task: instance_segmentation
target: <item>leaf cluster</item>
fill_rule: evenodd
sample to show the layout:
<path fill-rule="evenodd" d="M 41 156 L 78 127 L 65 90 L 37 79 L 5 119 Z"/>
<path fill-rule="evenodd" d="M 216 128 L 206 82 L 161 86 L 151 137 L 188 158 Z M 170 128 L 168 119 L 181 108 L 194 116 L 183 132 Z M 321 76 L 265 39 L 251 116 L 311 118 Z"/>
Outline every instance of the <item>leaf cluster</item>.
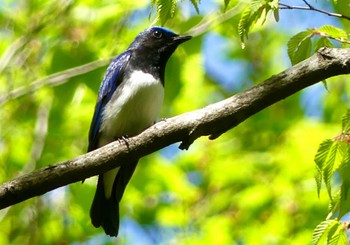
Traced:
<path fill-rule="evenodd" d="M 269 12 L 273 12 L 276 21 L 280 20 L 279 19 L 279 9 L 278 5 L 279 1 L 277 0 L 252 0 L 245 8 L 240 18 L 240 20 L 238 24 L 238 32 L 242 42 L 242 44 L 247 37 L 248 39 L 248 34 L 252 27 L 258 22 L 262 23 L 263 25 L 266 20 L 269 13 Z"/>
<path fill-rule="evenodd" d="M 330 200 L 329 212 L 328 219 L 319 224 L 314 231 L 313 238 L 313 244 L 324 244 L 325 240 L 329 244 L 345 244 L 341 242 L 346 238 L 345 231 L 348 227 L 348 223 L 340 221 L 344 215 L 350 212 L 350 198 L 349 194 L 350 186 L 350 180 L 348 176 L 350 171 L 350 109 L 342 119 L 342 133 L 332 139 L 328 139 L 322 142 L 315 157 L 316 169 L 316 173 L 315 177 L 316 181 L 318 194 L 320 194 L 322 183 L 325 184 Z M 338 187 L 334 189 L 332 182 L 333 180 Z"/>
<path fill-rule="evenodd" d="M 177 9 L 177 6 L 178 0 L 151 0 L 151 4 L 152 8 L 156 8 L 157 15 L 157 19 L 161 23 L 159 24 L 164 25 L 168 20 L 173 18 Z M 199 12 L 199 6 L 200 0 L 189 0 L 195 9 L 198 14 Z"/>
<path fill-rule="evenodd" d="M 348 47 L 350 43 L 348 37 L 347 33 L 342 29 L 335 27 L 331 25 L 326 25 L 318 28 L 308 29 L 304 31 L 298 33 L 291 38 L 288 42 L 288 54 L 291 61 L 293 65 L 309 57 L 318 50 L 323 47 L 334 47 L 339 46 L 344 47 Z"/>

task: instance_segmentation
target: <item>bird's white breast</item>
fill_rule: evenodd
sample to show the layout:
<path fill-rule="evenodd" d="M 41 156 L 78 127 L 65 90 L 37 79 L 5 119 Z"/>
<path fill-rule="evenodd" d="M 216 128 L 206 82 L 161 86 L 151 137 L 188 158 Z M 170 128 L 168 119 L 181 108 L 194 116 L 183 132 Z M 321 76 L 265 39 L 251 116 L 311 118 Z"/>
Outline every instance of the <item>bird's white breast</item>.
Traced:
<path fill-rule="evenodd" d="M 138 134 L 148 127 L 152 125 L 156 119 L 160 111 L 164 95 L 164 88 L 159 79 L 155 79 L 151 74 L 140 71 L 134 71 L 119 89 L 122 91 L 119 92 L 115 92 L 106 106 L 102 114 L 103 118 L 101 126 L 101 133 L 99 141 L 99 146 L 102 146 L 113 141 L 122 136 L 133 136 Z M 119 169 L 115 169 L 104 174 L 105 192 L 107 197 L 111 195 L 112 188 L 112 184 Z"/>
<path fill-rule="evenodd" d="M 164 91 L 163 85 L 161 84 L 160 80 L 154 78 L 151 74 L 140 71 L 135 71 L 130 76 L 128 80 L 121 87 L 122 91 L 115 93 L 107 104 L 102 115 L 103 117 L 101 128 L 102 137 L 99 138 L 106 141 L 112 141 L 116 139 L 116 137 L 127 136 L 133 136 L 139 133 L 151 125 L 155 121 L 163 103 Z M 110 142 L 100 142 L 100 146 Z"/>

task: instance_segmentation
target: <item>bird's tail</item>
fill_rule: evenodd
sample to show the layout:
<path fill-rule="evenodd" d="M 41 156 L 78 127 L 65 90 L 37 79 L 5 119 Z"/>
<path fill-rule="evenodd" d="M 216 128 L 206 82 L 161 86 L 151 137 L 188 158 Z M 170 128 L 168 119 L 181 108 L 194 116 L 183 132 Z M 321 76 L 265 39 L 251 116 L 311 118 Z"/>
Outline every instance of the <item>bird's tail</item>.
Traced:
<path fill-rule="evenodd" d="M 119 228 L 119 203 L 122 197 L 126 187 L 137 165 L 138 161 L 130 162 L 121 166 L 115 179 L 112 190 L 112 194 L 110 198 L 106 198 L 105 193 L 104 186 L 103 175 L 99 176 L 97 187 L 95 195 L 90 211 L 90 215 L 92 224 L 97 228 L 102 226 L 106 234 L 110 236 L 117 236 Z"/>
<path fill-rule="evenodd" d="M 92 224 L 97 228 L 102 226 L 106 234 L 110 236 L 117 236 L 119 228 L 119 200 L 118 202 L 114 195 L 108 199 L 105 196 L 104 186 L 103 181 L 103 175 L 100 175 L 98 181 L 96 192 L 93 201 L 90 211 L 90 215 Z"/>

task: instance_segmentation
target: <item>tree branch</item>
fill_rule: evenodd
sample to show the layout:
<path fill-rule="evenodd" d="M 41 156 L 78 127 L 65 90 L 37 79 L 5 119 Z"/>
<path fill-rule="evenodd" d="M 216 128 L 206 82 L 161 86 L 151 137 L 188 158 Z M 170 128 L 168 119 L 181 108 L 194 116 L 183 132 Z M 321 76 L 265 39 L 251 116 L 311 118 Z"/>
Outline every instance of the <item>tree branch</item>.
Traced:
<path fill-rule="evenodd" d="M 302 10 L 306 10 L 313 11 L 328 15 L 329 16 L 346 19 L 346 20 L 350 20 L 350 17 L 337 13 L 331 12 L 317 8 L 313 6 L 305 0 L 302 0 L 306 6 L 300 6 L 290 5 L 282 3 L 279 3 L 280 9 L 287 9 L 291 10 L 293 9 Z"/>
<path fill-rule="evenodd" d="M 13 100 L 30 93 L 32 93 L 41 88 L 49 85 L 52 86 L 56 86 L 62 84 L 66 82 L 71 78 L 91 71 L 103 66 L 107 66 L 111 62 L 112 58 L 106 59 L 98 60 L 79 66 L 59 72 L 55 73 L 39 79 L 35 81 L 30 84 L 13 90 L 4 95 L 0 95 L 0 104 L 8 102 L 9 100 Z M 0 70 L 1 68 L 1 62 L 0 64 Z"/>
<path fill-rule="evenodd" d="M 25 200 L 45 193 L 54 189 L 101 173 L 149 154 L 176 142 L 182 142 L 179 148 L 186 149 L 199 137 L 210 135 L 209 139 L 214 139 L 223 133 L 239 124 L 257 112 L 301 90 L 306 87 L 333 76 L 350 73 L 350 49 L 323 48 L 310 58 L 282 72 L 247 90 L 222 101 L 208 106 L 204 108 L 161 121 L 143 132 L 139 135 L 129 139 L 127 145 L 118 141 L 114 142 L 94 151 L 70 160 L 53 165 L 22 176 L 0 185 L 0 209 L 7 207 Z"/>

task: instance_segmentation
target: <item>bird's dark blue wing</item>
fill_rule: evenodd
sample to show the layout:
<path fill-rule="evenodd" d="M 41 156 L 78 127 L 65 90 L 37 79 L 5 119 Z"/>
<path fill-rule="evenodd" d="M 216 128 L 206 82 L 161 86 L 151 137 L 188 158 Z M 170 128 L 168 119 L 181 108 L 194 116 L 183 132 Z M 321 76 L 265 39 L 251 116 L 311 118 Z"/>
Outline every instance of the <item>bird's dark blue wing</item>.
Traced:
<path fill-rule="evenodd" d="M 101 124 L 102 122 L 102 114 L 105 106 L 111 98 L 113 94 L 122 81 L 124 70 L 128 63 L 131 56 L 132 51 L 129 50 L 116 57 L 107 69 L 100 87 L 97 102 L 95 108 L 95 110 L 91 124 L 89 134 L 89 141 L 88 152 L 98 148 L 98 144 Z"/>

